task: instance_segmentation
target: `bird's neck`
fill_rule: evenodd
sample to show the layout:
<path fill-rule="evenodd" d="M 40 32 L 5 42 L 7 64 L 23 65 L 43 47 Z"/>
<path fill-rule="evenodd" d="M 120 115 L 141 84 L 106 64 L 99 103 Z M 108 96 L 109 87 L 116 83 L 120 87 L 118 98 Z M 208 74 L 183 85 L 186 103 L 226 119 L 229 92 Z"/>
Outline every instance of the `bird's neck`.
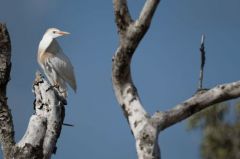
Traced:
<path fill-rule="evenodd" d="M 48 47 L 49 47 L 53 40 L 53 38 L 45 35 L 45 37 L 44 35 L 41 41 L 40 40 L 38 52 L 39 53 L 46 51 Z"/>

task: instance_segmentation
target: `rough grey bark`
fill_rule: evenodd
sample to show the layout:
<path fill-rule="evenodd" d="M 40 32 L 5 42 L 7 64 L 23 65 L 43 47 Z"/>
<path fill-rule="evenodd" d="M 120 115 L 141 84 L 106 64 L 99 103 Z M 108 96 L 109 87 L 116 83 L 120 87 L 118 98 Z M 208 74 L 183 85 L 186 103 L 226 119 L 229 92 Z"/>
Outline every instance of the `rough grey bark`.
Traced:
<path fill-rule="evenodd" d="M 65 113 L 64 104 L 66 101 L 59 96 L 58 92 L 54 87 L 50 86 L 48 82 L 38 73 L 36 74 L 36 78 L 33 85 L 33 91 L 36 98 L 34 104 L 35 109 L 35 113 L 31 116 L 28 127 L 25 134 L 21 140 L 17 143 L 15 143 L 14 138 L 14 131 L 11 112 L 7 104 L 7 100 L 6 93 L 7 84 L 10 78 L 11 62 L 10 58 L 11 56 L 11 45 L 9 35 L 6 26 L 0 23 L 0 90 L 0 139 L 4 156 L 5 159 L 47 159 L 51 158 L 52 153 L 55 153 L 56 149 L 56 144 L 57 140 L 60 135 Z"/>
<path fill-rule="evenodd" d="M 113 57 L 112 68 L 112 79 L 114 91 L 117 99 L 129 124 L 131 130 L 136 142 L 136 148 L 139 159 L 161 159 L 158 141 L 158 136 L 160 132 L 167 128 L 212 105 L 227 100 L 236 98 L 240 96 L 240 81 L 217 86 L 209 90 L 200 90 L 192 97 L 181 104 L 179 104 L 171 109 L 166 111 L 157 111 L 152 117 L 147 113 L 142 105 L 136 88 L 132 80 L 130 66 L 132 57 L 136 48 L 147 31 L 149 27 L 154 13 L 160 1 L 161 0 L 146 0 L 145 4 L 139 16 L 140 17 L 133 21 L 129 12 L 126 0 L 113 0 L 115 19 L 118 31 L 120 43 Z"/>
<path fill-rule="evenodd" d="M 154 116 L 155 119 L 159 126 L 160 130 L 163 130 L 172 125 L 176 124 L 176 123 L 181 121 L 202 110 L 214 104 L 222 102 L 227 100 L 232 99 L 239 97 L 240 97 L 240 81 L 236 81 L 238 82 L 234 82 L 226 84 L 219 85 L 209 90 L 197 93 L 192 97 L 180 104 L 167 111 L 163 112 L 156 112 Z"/>
<path fill-rule="evenodd" d="M 5 158 L 10 155 L 12 148 L 15 143 L 14 138 L 14 130 L 13 125 L 11 112 L 7 104 L 6 89 L 7 84 L 10 79 L 11 61 L 10 63 L 11 55 L 11 47 L 10 38 L 7 30 L 5 25 L 0 23 L 0 133 L 1 147 L 3 151 Z"/>
<path fill-rule="evenodd" d="M 158 144 L 157 140 L 158 136 L 158 128 L 141 104 L 140 99 L 138 95 L 137 90 L 132 81 L 130 70 L 130 65 L 132 56 L 140 41 L 149 28 L 151 21 L 153 15 L 160 0 L 147 0 L 142 10 L 138 19 L 134 21 L 131 17 L 128 9 L 126 0 L 113 0 L 114 7 L 115 21 L 117 25 L 120 41 L 119 46 L 113 58 L 112 73 L 112 77 L 113 87 L 118 101 L 121 106 L 125 116 L 127 118 L 128 122 L 136 141 L 136 147 L 139 159 L 156 159 L 160 158 L 160 153 Z"/>

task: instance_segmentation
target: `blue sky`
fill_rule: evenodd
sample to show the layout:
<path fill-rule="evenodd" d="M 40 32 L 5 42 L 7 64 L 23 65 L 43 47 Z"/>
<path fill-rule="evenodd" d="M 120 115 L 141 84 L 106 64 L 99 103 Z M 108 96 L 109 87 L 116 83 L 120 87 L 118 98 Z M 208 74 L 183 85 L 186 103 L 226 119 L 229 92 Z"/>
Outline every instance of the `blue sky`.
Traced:
<path fill-rule="evenodd" d="M 12 46 L 12 65 L 11 80 L 8 87 L 9 104 L 12 110 L 17 141 L 21 139 L 26 129 L 29 118 L 33 112 L 33 96 L 31 89 L 36 70 L 40 69 L 36 60 L 38 44 L 47 28 L 54 27 L 70 32 L 69 36 L 58 39 L 63 49 L 74 65 L 78 86 L 77 95 L 70 90 L 66 112 L 65 122 L 75 124 L 74 128 L 64 127 L 57 145 L 58 147 L 57 154 L 52 157 L 56 159 L 79 158 L 96 159 L 94 158 L 109 159 L 136 158 L 135 144 L 127 123 L 115 98 L 112 87 L 111 78 L 111 59 L 118 45 L 118 38 L 114 21 L 113 9 L 111 0 L 99 1 L 90 0 L 86 1 L 40 0 L 23 0 L 19 1 L 2 1 L 0 7 L 0 21 L 7 24 L 11 36 Z M 151 114 L 158 110 L 166 110 L 192 96 L 197 87 L 200 62 L 199 49 L 201 33 L 206 33 L 206 48 L 207 56 L 204 86 L 209 88 L 221 83 L 233 82 L 240 79 L 238 72 L 240 53 L 239 43 L 240 39 L 240 9 L 240 0 L 234 0 L 168 0 L 163 0 L 160 4 L 153 19 L 151 27 L 137 49 L 132 62 L 132 75 L 146 110 Z M 181 122 L 161 133 L 159 139 L 163 159 L 174 159 L 178 158 L 191 159 L 199 159 L 198 147 L 200 140 L 200 132 L 186 132 L 186 122 Z M 132 16 L 136 18 L 145 1 L 141 0 L 129 0 L 129 6 Z"/>

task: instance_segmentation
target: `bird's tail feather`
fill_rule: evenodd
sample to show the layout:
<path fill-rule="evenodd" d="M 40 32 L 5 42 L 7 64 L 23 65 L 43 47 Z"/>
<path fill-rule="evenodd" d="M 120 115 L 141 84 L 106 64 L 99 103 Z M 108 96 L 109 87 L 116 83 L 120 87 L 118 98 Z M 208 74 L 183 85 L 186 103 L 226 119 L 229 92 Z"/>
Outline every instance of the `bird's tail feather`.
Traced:
<path fill-rule="evenodd" d="M 70 81 L 70 79 L 68 83 L 70 86 L 74 91 L 76 93 L 77 90 L 77 86 L 75 78 L 74 79 Z"/>

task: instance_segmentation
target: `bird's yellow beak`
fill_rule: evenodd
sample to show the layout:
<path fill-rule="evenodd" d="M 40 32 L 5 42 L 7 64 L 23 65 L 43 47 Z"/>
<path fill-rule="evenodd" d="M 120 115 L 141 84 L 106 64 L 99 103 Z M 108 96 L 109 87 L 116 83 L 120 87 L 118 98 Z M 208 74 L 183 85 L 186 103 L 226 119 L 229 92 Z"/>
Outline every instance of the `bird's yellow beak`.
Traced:
<path fill-rule="evenodd" d="M 70 33 L 69 32 L 59 31 L 58 34 L 63 36 L 64 35 L 69 35 Z"/>

